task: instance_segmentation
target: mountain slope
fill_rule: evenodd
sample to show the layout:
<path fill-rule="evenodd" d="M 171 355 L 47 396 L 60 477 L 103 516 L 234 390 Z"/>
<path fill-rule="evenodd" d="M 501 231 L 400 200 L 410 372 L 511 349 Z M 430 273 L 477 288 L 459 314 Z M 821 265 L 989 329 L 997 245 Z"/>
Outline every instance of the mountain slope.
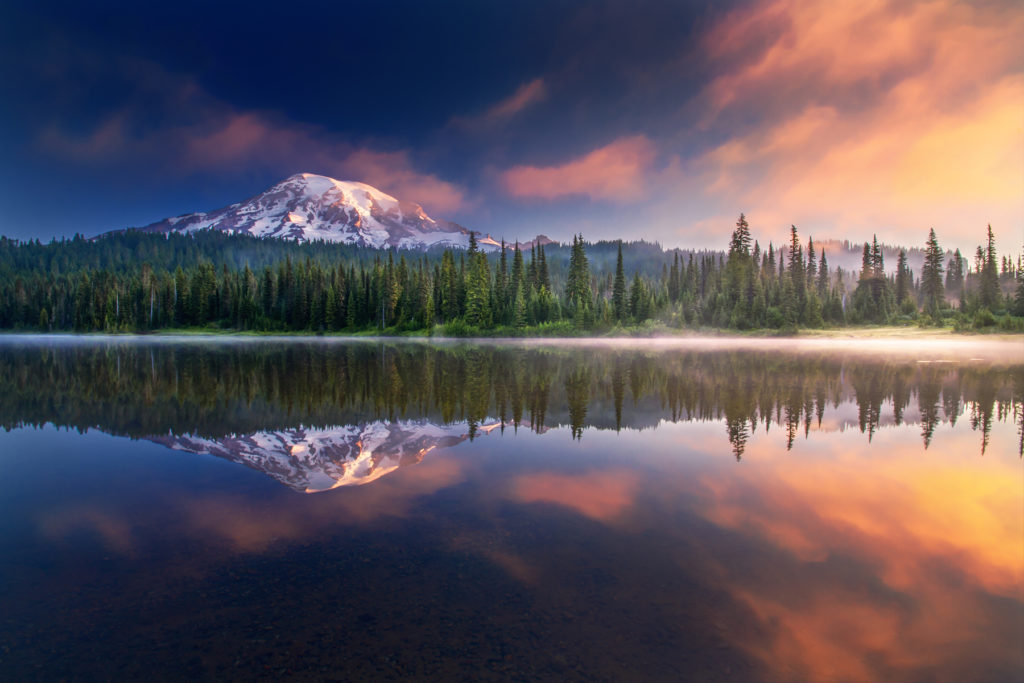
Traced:
<path fill-rule="evenodd" d="M 336 180 L 322 175 L 303 173 L 294 175 L 252 198 L 215 211 L 189 214 L 163 220 L 139 229 L 148 232 L 191 232 L 201 230 L 212 230 L 302 241 L 320 240 L 376 248 L 391 247 L 415 249 L 427 249 L 434 246 L 466 248 L 469 243 L 469 231 L 456 223 L 430 218 L 419 204 L 401 201 L 365 183 Z M 488 237 L 478 239 L 481 249 L 497 249 L 497 243 Z"/>

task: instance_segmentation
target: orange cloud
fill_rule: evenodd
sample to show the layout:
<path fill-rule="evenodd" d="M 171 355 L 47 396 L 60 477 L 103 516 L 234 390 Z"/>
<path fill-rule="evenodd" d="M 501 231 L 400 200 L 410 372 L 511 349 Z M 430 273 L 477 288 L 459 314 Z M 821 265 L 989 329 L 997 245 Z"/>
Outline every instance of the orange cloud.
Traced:
<path fill-rule="evenodd" d="M 648 194 L 648 174 L 656 157 L 656 151 L 651 141 L 643 135 L 619 139 L 570 162 L 557 166 L 540 167 L 534 166 L 517 166 L 502 172 L 501 179 L 507 191 L 516 197 L 537 197 L 547 199 L 576 195 L 584 195 L 594 199 L 617 201 L 630 201 L 642 198 Z"/>
<path fill-rule="evenodd" d="M 1016 457 L 990 458 L 963 456 L 975 452 L 977 434 L 963 430 L 942 434 L 942 450 L 929 450 L 925 459 L 917 436 L 905 431 L 878 432 L 873 446 L 885 454 L 866 463 L 862 449 L 848 450 L 849 434 L 820 434 L 813 449 L 795 462 L 778 439 L 761 433 L 749 443 L 743 466 L 729 472 L 706 472 L 695 483 L 701 514 L 715 524 L 760 541 L 765 540 L 794 557 L 798 568 L 825 562 L 849 562 L 852 572 L 867 567 L 871 580 L 862 584 L 828 571 L 808 570 L 799 590 L 793 591 L 792 578 L 722 567 L 723 579 L 731 593 L 752 610 L 768 637 L 744 641 L 746 648 L 776 671 L 789 671 L 799 679 L 867 681 L 893 677 L 894 672 L 924 672 L 940 663 L 961 667 L 945 671 L 939 679 L 962 680 L 972 662 L 1014 661 L 1020 653 L 1000 651 L 1006 640 L 987 637 L 1001 618 L 988 612 L 985 594 L 1020 601 L 1024 561 L 1024 521 L 1021 517 L 1020 463 Z"/>
<path fill-rule="evenodd" d="M 639 484 L 638 476 L 630 470 L 615 470 L 611 471 L 597 471 L 580 475 L 547 473 L 518 476 L 511 486 L 511 498 L 524 503 L 543 502 L 552 503 L 570 508 L 590 518 L 606 521 L 616 518 L 633 504 Z"/>
<path fill-rule="evenodd" d="M 736 63 L 710 83 L 704 95 L 707 103 L 705 126 L 714 127 L 719 119 L 729 121 L 741 112 L 760 111 L 761 124 L 733 135 L 694 162 L 692 171 L 705 178 L 705 192 L 744 206 L 753 219 L 779 235 L 791 223 L 831 223 L 845 236 L 883 229 L 887 239 L 921 243 L 928 227 L 963 246 L 976 243 L 986 222 L 1009 229 L 1024 224 L 1024 49 L 1019 37 L 1024 31 L 1024 12 L 1012 5 L 974 5 L 946 0 L 912 3 L 881 1 L 823 4 L 806 0 L 765 2 L 733 13 L 708 35 L 706 50 L 722 64 Z M 749 44 L 767 44 L 753 56 L 746 53 Z"/>

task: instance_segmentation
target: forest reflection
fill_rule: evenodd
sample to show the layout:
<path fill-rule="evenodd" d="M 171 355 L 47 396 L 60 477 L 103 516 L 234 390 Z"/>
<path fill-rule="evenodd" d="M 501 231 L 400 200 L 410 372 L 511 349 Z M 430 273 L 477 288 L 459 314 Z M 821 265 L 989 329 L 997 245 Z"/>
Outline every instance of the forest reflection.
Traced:
<path fill-rule="evenodd" d="M 589 428 L 611 430 L 656 428 L 662 421 L 723 421 L 731 453 L 739 460 L 753 432 L 779 430 L 787 448 L 818 430 L 857 429 L 868 439 L 886 425 L 918 425 L 925 448 L 931 445 L 937 425 L 966 419 L 978 434 L 978 452 L 985 454 L 994 421 L 1012 421 L 1017 425 L 1019 453 L 1024 451 L 1024 366 L 987 361 L 928 363 L 891 357 L 747 350 L 630 350 L 618 348 L 355 342 L 332 344 L 292 341 L 237 344 L 166 343 L 6 344 L 0 347 L 0 424 L 6 428 L 48 424 L 81 430 L 92 428 L 137 439 L 170 434 L 212 439 L 276 430 L 415 421 L 437 425 L 463 424 L 472 440 L 482 427 L 543 430 L 565 426 L 576 440 Z"/>

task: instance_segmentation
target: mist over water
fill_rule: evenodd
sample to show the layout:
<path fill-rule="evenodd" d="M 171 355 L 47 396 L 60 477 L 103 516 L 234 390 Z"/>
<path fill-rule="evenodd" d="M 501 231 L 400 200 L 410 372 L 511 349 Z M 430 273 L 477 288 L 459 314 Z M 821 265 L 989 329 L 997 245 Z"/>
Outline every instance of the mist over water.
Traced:
<path fill-rule="evenodd" d="M 325 677 L 776 680 L 1007 680 L 1022 670 L 1024 539 L 1021 444 L 1024 431 L 1024 350 L 1013 345 L 850 341 L 713 339 L 487 343 L 272 339 L 231 340 L 19 337 L 0 339 L 0 553 L 11 560 L 0 564 L 1 668 L 18 677 Z"/>

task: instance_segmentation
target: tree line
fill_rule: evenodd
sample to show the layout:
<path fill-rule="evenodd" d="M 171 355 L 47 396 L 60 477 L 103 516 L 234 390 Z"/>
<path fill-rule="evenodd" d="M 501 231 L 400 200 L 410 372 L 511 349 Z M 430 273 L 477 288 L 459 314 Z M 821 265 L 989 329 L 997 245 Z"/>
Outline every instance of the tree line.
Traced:
<path fill-rule="evenodd" d="M 972 265 L 958 251 L 947 261 L 933 229 L 926 242 L 924 267 L 918 277 L 907 266 L 906 251 L 900 251 L 895 272 L 888 273 L 877 237 L 864 245 L 861 270 L 851 273 L 829 266 L 828 255 L 808 239 L 805 247 L 794 225 L 787 245 L 760 247 L 741 213 L 726 252 L 664 250 L 648 243 L 588 242 L 576 234 L 571 245 L 504 245 L 495 253 L 484 253 L 471 233 L 469 249 L 422 252 L 371 249 L 323 243 L 299 244 L 211 232 L 188 235 L 153 235 L 130 231 L 93 240 L 78 238 L 44 244 L 0 238 L 0 328 L 22 330 L 139 332 L 177 328 L 334 333 L 367 331 L 406 332 L 435 329 L 454 335 L 509 333 L 573 334 L 648 325 L 672 328 L 784 329 L 901 322 L 1024 330 L 1024 267 L 997 252 L 991 225 Z"/>

